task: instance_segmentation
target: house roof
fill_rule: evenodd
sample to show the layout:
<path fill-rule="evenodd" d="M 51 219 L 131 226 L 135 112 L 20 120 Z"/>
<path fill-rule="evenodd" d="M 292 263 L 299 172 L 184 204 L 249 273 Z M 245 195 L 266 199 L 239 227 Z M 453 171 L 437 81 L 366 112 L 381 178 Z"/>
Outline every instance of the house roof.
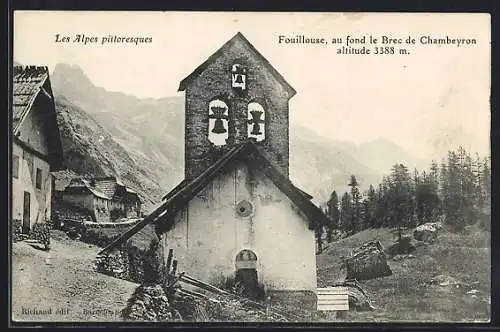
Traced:
<path fill-rule="evenodd" d="M 63 170 L 51 172 L 52 177 L 53 175 L 54 181 L 54 189 L 57 191 L 62 191 L 68 186 L 72 179 L 80 176 L 79 174 L 69 169 L 65 169 Z"/>
<path fill-rule="evenodd" d="M 81 189 L 89 191 L 92 194 L 97 197 L 109 200 L 112 198 L 110 197 L 101 191 L 97 188 L 93 187 L 90 183 L 90 181 L 82 178 L 75 178 L 71 180 L 71 181 L 65 189 L 64 192 L 69 193 L 70 193 L 76 190 L 81 190 Z"/>
<path fill-rule="evenodd" d="M 51 166 L 55 169 L 59 169 L 62 164 L 62 147 L 57 120 L 55 105 L 49 78 L 48 67 L 44 66 L 14 66 L 13 70 L 12 93 L 12 121 L 14 137 L 17 139 L 22 124 L 31 110 L 33 105 L 40 94 L 44 95 L 51 105 L 47 108 L 42 109 L 49 113 L 44 115 L 44 120 L 43 125 L 46 126 L 46 130 L 49 142 L 49 154 Z M 30 145 L 25 142 L 20 142 L 26 145 Z"/>
<path fill-rule="evenodd" d="M 13 124 L 14 132 L 18 131 L 21 124 L 26 116 L 48 77 L 48 68 L 40 66 L 29 66 L 25 67 L 21 66 L 15 66 L 13 74 L 13 98 L 12 103 L 13 117 Z"/>
<path fill-rule="evenodd" d="M 235 36 L 228 41 L 214 53 L 204 62 L 194 70 L 194 71 L 181 81 L 179 86 L 178 91 L 184 91 L 189 84 L 197 77 L 209 66 L 214 62 L 236 42 L 241 41 L 253 52 L 258 56 L 265 66 L 273 75 L 285 88 L 288 92 L 290 97 L 294 96 L 297 92 L 269 62 L 239 31 Z"/>
<path fill-rule="evenodd" d="M 107 196 L 112 198 L 115 194 L 118 186 L 118 184 L 115 177 L 104 177 L 102 178 L 93 178 L 92 181 L 95 188 L 103 193 Z"/>
<path fill-rule="evenodd" d="M 250 141 L 248 141 L 234 147 L 197 177 L 189 182 L 183 181 L 170 192 L 166 197 L 165 202 L 139 223 L 130 229 L 102 250 L 100 254 L 106 253 L 126 241 L 141 229 L 150 223 L 155 223 L 159 232 L 167 231 L 173 224 L 174 218 L 162 218 L 167 215 L 171 216 L 181 208 L 211 181 L 228 165 L 230 165 L 239 160 L 254 168 L 261 170 L 264 174 L 272 180 L 274 184 L 294 202 L 305 215 L 309 221 L 309 228 L 313 228 L 315 224 L 324 224 L 326 221 L 326 217 L 319 207 L 310 201 L 311 196 L 294 186 L 287 176 L 283 175 L 264 155 L 256 145 Z"/>

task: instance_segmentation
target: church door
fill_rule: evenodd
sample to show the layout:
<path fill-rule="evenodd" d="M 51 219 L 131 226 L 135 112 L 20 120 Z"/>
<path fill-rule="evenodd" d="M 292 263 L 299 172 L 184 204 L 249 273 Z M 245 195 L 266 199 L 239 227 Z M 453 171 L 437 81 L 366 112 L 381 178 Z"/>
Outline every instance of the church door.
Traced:
<path fill-rule="evenodd" d="M 239 252 L 236 256 L 236 263 L 235 261 L 236 269 L 235 282 L 240 285 L 241 289 L 242 295 L 250 299 L 254 300 L 258 300 L 264 297 L 263 290 L 259 283 L 258 279 L 257 268 L 257 257 L 255 253 L 250 250 L 246 249 Z"/>

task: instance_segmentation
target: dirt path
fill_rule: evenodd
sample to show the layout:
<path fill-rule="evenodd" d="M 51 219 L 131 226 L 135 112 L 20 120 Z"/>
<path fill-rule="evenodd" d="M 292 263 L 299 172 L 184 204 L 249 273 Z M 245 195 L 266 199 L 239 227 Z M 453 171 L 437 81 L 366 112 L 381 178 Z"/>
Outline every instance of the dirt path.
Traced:
<path fill-rule="evenodd" d="M 98 247 L 77 241 L 72 241 L 57 233 L 56 238 L 52 238 L 50 251 L 42 251 L 25 242 L 18 242 L 13 244 L 12 257 L 12 318 L 16 321 L 117 321 L 121 320 L 119 313 L 137 286 L 133 283 L 103 275 L 94 271 L 93 260 L 99 251 Z"/>

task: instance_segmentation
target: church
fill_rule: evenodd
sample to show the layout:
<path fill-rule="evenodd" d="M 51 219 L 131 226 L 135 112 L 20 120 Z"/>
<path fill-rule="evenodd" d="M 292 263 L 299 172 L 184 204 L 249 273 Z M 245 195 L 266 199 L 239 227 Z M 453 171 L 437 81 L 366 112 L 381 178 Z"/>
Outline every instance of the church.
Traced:
<path fill-rule="evenodd" d="M 148 223 L 154 223 L 156 231 L 162 242 L 166 259 L 169 249 L 174 249 L 179 270 L 211 284 L 218 285 L 225 279 L 250 276 L 260 285 L 267 296 L 278 298 L 295 294 L 297 301 L 311 301 L 311 306 L 315 306 L 316 278 L 315 236 L 314 231 L 316 225 L 325 223 L 326 218 L 322 211 L 311 201 L 312 197 L 295 186 L 289 179 L 289 100 L 297 93 L 241 33 L 237 34 L 180 82 L 179 91 L 185 92 L 185 179 L 163 198 L 163 204 L 136 226 L 103 250 L 108 251 L 129 238 Z"/>

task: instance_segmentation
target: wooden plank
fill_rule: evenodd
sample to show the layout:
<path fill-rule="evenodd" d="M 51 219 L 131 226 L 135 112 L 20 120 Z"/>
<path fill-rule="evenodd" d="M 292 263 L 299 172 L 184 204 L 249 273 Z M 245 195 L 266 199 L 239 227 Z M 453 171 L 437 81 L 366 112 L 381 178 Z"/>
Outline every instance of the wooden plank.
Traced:
<path fill-rule="evenodd" d="M 346 300 L 348 299 L 348 295 L 346 294 L 337 294 L 333 295 L 323 295 L 318 297 L 318 298 L 327 300 L 331 299 Z"/>
<path fill-rule="evenodd" d="M 317 310 L 320 311 L 348 311 L 349 309 L 348 305 L 328 305 L 326 306 L 318 306 Z"/>
<path fill-rule="evenodd" d="M 317 311 L 342 311 L 349 310 L 348 287 L 329 287 L 327 288 L 317 288 Z"/>
<path fill-rule="evenodd" d="M 330 303 L 348 303 L 348 300 L 341 299 L 339 300 L 320 300 L 317 302 L 321 304 Z"/>

